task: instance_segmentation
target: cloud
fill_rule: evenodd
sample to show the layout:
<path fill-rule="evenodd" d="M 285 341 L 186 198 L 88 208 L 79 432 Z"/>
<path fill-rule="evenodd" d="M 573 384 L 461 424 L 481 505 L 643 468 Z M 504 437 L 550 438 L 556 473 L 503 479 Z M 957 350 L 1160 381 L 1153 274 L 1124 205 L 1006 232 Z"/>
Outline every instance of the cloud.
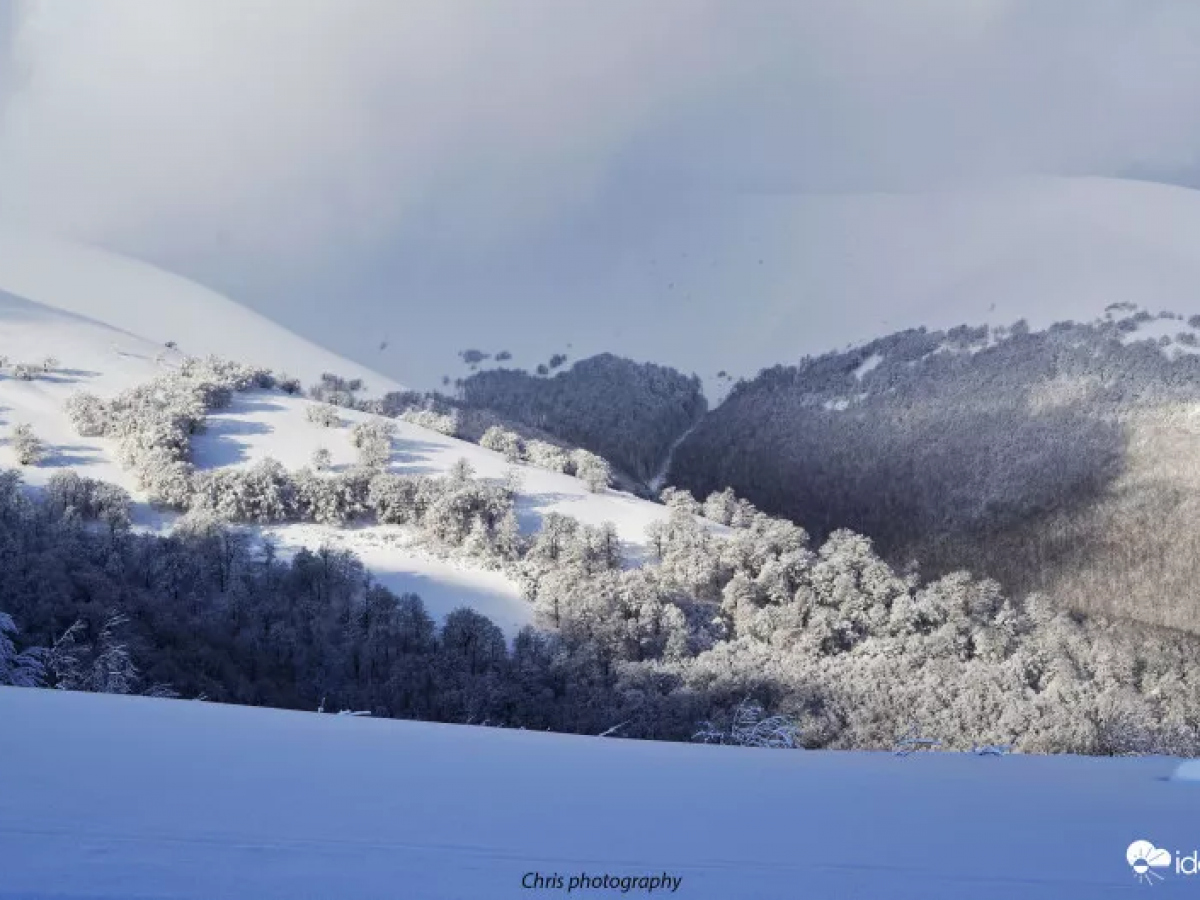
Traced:
<path fill-rule="evenodd" d="M 656 194 L 682 190 L 799 191 L 906 189 L 944 180 L 1007 174 L 1112 174 L 1183 169 L 1195 163 L 1200 114 L 1200 7 L 1191 0 L 910 0 L 902 5 L 868 0 L 654 0 L 514 0 L 507 2 L 368 0 L 110 0 L 103 5 L 21 1 L 11 8 L 0 74 L 0 213 L 151 255 L 227 251 L 271 265 L 321 267 L 347 253 L 430 239 L 470 244 L 515 240 L 604 201 L 612 192 L 644 192 L 650 216 Z"/>
<path fill-rule="evenodd" d="M 9 89 L 0 135 L 4 203 L 8 209 L 87 234 L 213 229 L 271 250 L 361 238 L 448 213 L 455 228 L 493 230 L 508 216 L 528 216 L 587 195 L 613 152 L 662 103 L 690 90 L 703 62 L 710 10 L 705 1 L 595 4 L 585 0 L 486 5 L 448 0 L 433 3 L 222 0 L 145 3 L 135 0 L 94 7 L 32 2 L 19 9 L 11 54 L 22 77 Z"/>

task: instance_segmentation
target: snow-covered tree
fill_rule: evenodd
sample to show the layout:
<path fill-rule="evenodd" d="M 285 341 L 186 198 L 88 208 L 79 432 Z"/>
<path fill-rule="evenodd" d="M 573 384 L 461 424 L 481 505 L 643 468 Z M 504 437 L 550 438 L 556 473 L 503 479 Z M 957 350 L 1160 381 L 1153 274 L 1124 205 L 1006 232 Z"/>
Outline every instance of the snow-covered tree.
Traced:
<path fill-rule="evenodd" d="M 335 408 L 329 404 L 321 403 L 312 403 L 306 409 L 305 413 L 307 421 L 320 427 L 335 428 L 341 426 L 341 420 Z"/>
<path fill-rule="evenodd" d="M 45 456 L 45 445 L 34 433 L 30 425 L 22 423 L 14 426 L 10 438 L 11 444 L 18 461 L 22 465 L 35 465 Z"/>
<path fill-rule="evenodd" d="M 391 444 L 396 432 L 395 424 L 387 420 L 377 419 L 357 424 L 351 431 L 351 442 L 359 450 L 359 465 L 370 471 L 379 471 L 386 468 L 391 456 Z"/>
<path fill-rule="evenodd" d="M 576 476 L 582 480 L 591 492 L 598 493 L 606 489 L 611 482 L 611 471 L 607 462 L 601 457 L 586 450 L 578 449 L 571 454 L 571 459 L 574 464 Z"/>
<path fill-rule="evenodd" d="M 780 715 L 767 716 L 761 704 L 755 701 L 747 699 L 742 701 L 734 711 L 730 725 L 724 729 L 717 728 L 710 722 L 703 723 L 693 739 L 705 743 L 717 743 L 744 746 L 785 749 L 799 748 L 798 727 L 791 718 Z"/>
<path fill-rule="evenodd" d="M 457 436 L 460 428 L 460 420 L 458 410 L 452 410 L 447 413 L 443 413 L 428 409 L 406 409 L 400 413 L 399 418 L 404 421 L 450 436 Z"/>
<path fill-rule="evenodd" d="M 459 457 L 452 465 L 448 475 L 449 480 L 453 483 L 460 484 L 468 482 L 474 477 L 475 472 L 474 468 L 466 457 Z"/>
<path fill-rule="evenodd" d="M 492 426 L 487 429 L 479 440 L 480 446 L 503 454 L 508 462 L 515 463 L 522 461 L 525 454 L 522 440 L 518 434 L 504 429 L 498 426 Z"/>
<path fill-rule="evenodd" d="M 552 471 L 566 473 L 572 469 L 571 455 L 567 451 L 560 447 L 545 441 L 533 439 L 525 442 L 525 448 L 528 461 L 533 465 Z"/>
<path fill-rule="evenodd" d="M 326 448 L 320 447 L 313 451 L 312 458 L 313 468 L 319 472 L 324 471 L 330 468 L 332 464 L 332 453 Z"/>
<path fill-rule="evenodd" d="M 86 642 L 86 627 L 83 621 L 77 621 L 56 640 L 47 655 L 47 667 L 58 689 L 100 693 L 127 694 L 135 692 L 138 680 L 138 673 L 126 644 L 118 635 L 129 621 L 127 616 L 113 612 L 106 617 L 94 642 Z"/>
<path fill-rule="evenodd" d="M 37 687 L 42 685 L 45 674 L 45 651 L 40 648 L 17 652 L 14 641 L 17 634 L 17 627 L 11 616 L 0 611 L 0 685 L 23 687 Z"/>

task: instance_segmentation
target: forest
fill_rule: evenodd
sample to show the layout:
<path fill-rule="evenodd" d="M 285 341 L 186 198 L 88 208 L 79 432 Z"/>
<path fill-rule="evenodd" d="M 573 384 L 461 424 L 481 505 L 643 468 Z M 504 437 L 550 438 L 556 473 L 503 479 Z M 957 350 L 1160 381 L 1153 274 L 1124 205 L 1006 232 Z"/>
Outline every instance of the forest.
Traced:
<path fill-rule="evenodd" d="M 914 730 L 955 749 L 1008 744 L 1027 752 L 1195 754 L 1200 751 L 1200 638 L 1187 633 L 1078 611 L 1053 592 L 1016 593 L 960 568 L 925 577 L 918 565 L 891 564 L 867 536 L 844 527 L 812 533 L 725 488 L 699 500 L 680 488 L 662 490 L 668 516 L 648 529 L 649 560 L 630 568 L 615 529 L 550 513 L 534 533 L 522 533 L 513 514 L 521 464 L 533 464 L 501 428 L 487 438 L 515 461 L 505 479 L 479 479 L 463 459 L 444 475 L 397 474 L 386 469 L 394 425 L 386 418 L 363 421 L 351 430 L 360 461 L 347 472 L 289 471 L 269 458 L 243 469 L 197 470 L 189 460 L 189 438 L 239 390 L 294 388 L 262 370 L 213 359 L 189 361 L 181 370 L 107 400 L 79 393 L 69 411 L 81 432 L 115 438 L 119 455 L 155 503 L 183 513 L 168 536 L 131 529 L 127 492 L 70 472 L 55 474 L 43 492 L 26 492 L 16 471 L 0 477 L 0 682 L 308 709 L 367 711 L 375 715 L 637 738 L 739 742 L 753 734 L 776 746 L 885 749 Z M 486 617 L 464 608 L 435 623 L 416 595 L 396 596 L 374 582 L 354 555 L 326 547 L 285 557 L 252 526 L 285 521 L 399 525 L 432 552 L 502 571 L 518 582 L 537 619 L 510 640 Z M 330 427 L 327 412 L 310 416 L 315 428 Z"/>
<path fill-rule="evenodd" d="M 572 367 L 549 378 L 533 376 L 519 370 L 495 369 L 476 372 L 464 380 L 460 391 L 466 406 L 492 410 L 508 419 L 546 431 L 573 444 L 596 453 L 644 482 L 652 478 L 675 440 L 706 412 L 707 405 L 697 376 L 686 377 L 675 370 L 653 364 L 640 364 L 607 353 L 576 362 Z"/>
<path fill-rule="evenodd" d="M 1190 586 L 1200 572 L 1200 554 L 1190 537 L 1200 523 L 1194 503 L 1196 456 L 1187 406 L 1200 398 L 1200 357 L 1191 352 L 1194 330 L 1169 312 L 1155 317 L 1144 311 L 1089 323 L 1063 322 L 1036 333 L 1026 327 L 904 331 L 857 348 L 768 369 L 735 386 L 728 399 L 704 419 L 675 452 L 670 482 L 702 494 L 729 486 L 767 511 L 802 523 L 819 537 L 847 527 L 872 538 L 884 558 L 902 567 L 917 559 L 930 575 L 962 568 L 998 579 L 1012 593 L 1051 592 L 1073 609 L 1186 629 L 1200 621 Z M 1179 333 L 1144 339 L 1138 329 L 1155 321 Z"/>

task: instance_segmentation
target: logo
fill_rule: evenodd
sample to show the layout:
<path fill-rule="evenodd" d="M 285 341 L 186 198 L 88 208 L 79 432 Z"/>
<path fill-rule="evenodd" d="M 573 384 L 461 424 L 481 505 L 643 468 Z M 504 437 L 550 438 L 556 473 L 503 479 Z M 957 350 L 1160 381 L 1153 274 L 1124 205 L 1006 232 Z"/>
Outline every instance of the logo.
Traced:
<path fill-rule="evenodd" d="M 1127 862 L 1131 867 L 1135 877 L 1138 881 L 1152 885 L 1157 881 L 1164 881 L 1164 876 L 1158 873 L 1156 869 L 1170 869 L 1174 861 L 1172 855 L 1169 851 L 1156 848 L 1151 842 L 1144 840 L 1137 840 L 1130 844 L 1126 853 Z"/>

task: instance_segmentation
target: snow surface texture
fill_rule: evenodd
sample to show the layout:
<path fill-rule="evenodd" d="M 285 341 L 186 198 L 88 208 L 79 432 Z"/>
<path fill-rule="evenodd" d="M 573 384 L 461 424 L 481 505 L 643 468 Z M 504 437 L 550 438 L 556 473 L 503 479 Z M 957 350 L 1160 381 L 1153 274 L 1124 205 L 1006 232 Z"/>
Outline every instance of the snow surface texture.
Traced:
<path fill-rule="evenodd" d="M 290 712 L 179 701 L 0 687 L 4 764 L 0 769 L 0 898 L 159 898 L 247 900 L 558 897 L 807 898 L 1092 900 L 1141 892 L 1125 850 L 1136 839 L 1188 855 L 1196 846 L 1197 788 L 1167 779 L 1177 761 L 1163 758 L 1099 758 L 812 752 L 670 744 Z M 668 874 L 683 880 L 674 892 L 525 890 L 520 883 L 528 872 L 630 876 Z M 1195 896 L 1200 879 L 1165 870 L 1154 896 Z"/>

